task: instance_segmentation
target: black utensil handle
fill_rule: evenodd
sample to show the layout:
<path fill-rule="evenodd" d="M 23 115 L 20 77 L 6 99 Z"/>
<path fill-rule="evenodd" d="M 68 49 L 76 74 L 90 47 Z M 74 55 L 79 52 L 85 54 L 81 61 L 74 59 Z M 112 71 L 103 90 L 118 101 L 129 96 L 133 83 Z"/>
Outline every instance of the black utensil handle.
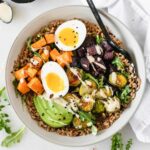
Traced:
<path fill-rule="evenodd" d="M 107 40 L 111 40 L 111 39 L 105 27 L 105 25 L 104 25 L 102 20 L 94 4 L 92 0 L 87 0 L 87 2 L 88 4 L 91 9 L 91 10 L 93 13 L 98 23 L 101 28 L 103 33 L 104 33 L 105 37 Z"/>

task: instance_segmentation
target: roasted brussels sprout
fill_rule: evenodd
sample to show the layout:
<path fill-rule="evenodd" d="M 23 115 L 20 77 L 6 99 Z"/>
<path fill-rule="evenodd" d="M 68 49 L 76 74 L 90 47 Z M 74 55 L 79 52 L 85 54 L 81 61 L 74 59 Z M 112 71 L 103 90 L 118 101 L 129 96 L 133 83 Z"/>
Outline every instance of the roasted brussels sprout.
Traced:
<path fill-rule="evenodd" d="M 107 99 L 105 98 L 109 97 L 113 95 L 113 91 L 111 87 L 106 85 L 107 86 L 103 86 L 105 87 L 99 89 L 96 93 L 95 97 L 101 99 Z"/>
<path fill-rule="evenodd" d="M 82 97 L 84 94 L 88 94 L 92 93 L 93 90 L 97 88 L 97 86 L 95 82 L 89 79 L 90 80 L 85 80 L 83 85 L 83 83 L 82 83 L 79 90 L 79 93 Z"/>
<path fill-rule="evenodd" d="M 74 117 L 73 120 L 73 126 L 77 129 L 83 129 L 88 127 L 88 122 L 86 121 L 81 121 L 81 119 L 80 118 Z"/>
<path fill-rule="evenodd" d="M 85 94 L 82 98 L 81 102 L 79 104 L 80 109 L 86 112 L 88 112 L 92 110 L 94 105 L 95 101 L 91 95 L 87 94 Z"/>
<path fill-rule="evenodd" d="M 67 69 L 67 75 L 69 80 L 70 86 L 78 86 L 81 82 L 80 78 L 81 79 L 82 78 L 82 74 L 83 74 L 81 69 L 71 67 L 70 69 Z"/>
<path fill-rule="evenodd" d="M 109 80 L 110 84 L 111 84 L 119 88 L 121 88 L 125 87 L 125 86 L 127 83 L 127 79 L 123 74 L 116 72 L 112 72 L 109 76 Z"/>
<path fill-rule="evenodd" d="M 64 98 L 66 101 L 72 101 L 72 100 L 76 102 L 78 104 L 80 102 L 80 98 L 74 94 L 70 93 L 69 93 L 65 95 Z"/>
<path fill-rule="evenodd" d="M 103 103 L 99 100 L 98 99 L 95 103 L 93 112 L 96 113 L 101 113 L 105 111 L 105 108 Z"/>
<path fill-rule="evenodd" d="M 107 100 L 103 100 L 102 102 L 104 105 L 107 112 L 111 113 L 119 110 L 120 108 L 120 101 L 118 97 L 114 96 L 115 97 L 109 97 Z"/>

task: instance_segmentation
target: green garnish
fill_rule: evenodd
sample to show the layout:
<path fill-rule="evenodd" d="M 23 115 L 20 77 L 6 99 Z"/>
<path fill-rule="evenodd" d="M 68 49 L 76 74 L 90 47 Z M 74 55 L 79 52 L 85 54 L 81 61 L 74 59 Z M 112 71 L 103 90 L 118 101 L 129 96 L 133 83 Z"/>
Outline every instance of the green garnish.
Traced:
<path fill-rule="evenodd" d="M 6 92 L 6 88 L 4 86 L 0 91 L 0 96 L 3 100 L 7 101 L 5 100 L 8 100 Z"/>
<path fill-rule="evenodd" d="M 23 135 L 25 130 L 25 127 L 22 128 L 17 131 L 12 133 L 3 139 L 2 143 L 0 144 L 4 147 L 10 147 L 14 144 L 19 143 L 22 138 Z"/>
<path fill-rule="evenodd" d="M 10 120 L 7 118 L 9 117 L 8 114 L 3 111 L 3 110 L 5 106 L 6 105 L 0 104 L 0 130 L 4 130 L 3 129 L 8 133 L 11 133 L 11 129 L 9 125 Z M 6 96 L 6 92 L 5 94 L 6 90 L 5 92 L 5 87 L 1 89 L 0 92 L 0 100 L 4 100 L 8 99 Z"/>
<path fill-rule="evenodd" d="M 34 56 L 40 57 L 41 59 L 41 55 L 37 52 L 33 52 Z"/>
<path fill-rule="evenodd" d="M 99 44 L 103 41 L 103 37 L 102 37 L 98 35 L 96 35 L 96 43 Z"/>
<path fill-rule="evenodd" d="M 104 87 L 104 76 L 101 76 L 99 80 L 99 88 L 100 88 Z"/>
<path fill-rule="evenodd" d="M 78 111 L 80 119 L 82 120 L 80 121 L 86 121 L 91 124 L 91 130 L 93 135 L 96 135 L 98 131 L 97 127 L 93 124 L 95 124 L 95 119 L 96 119 L 94 115 L 93 114 L 89 112 L 90 113 L 82 111 Z"/>
<path fill-rule="evenodd" d="M 118 70 L 124 70 L 124 65 L 120 58 L 119 57 L 115 57 L 113 61 L 112 60 L 112 64 L 116 66 Z"/>
<path fill-rule="evenodd" d="M 131 91 L 130 87 L 127 85 L 128 86 L 124 86 L 126 87 L 120 91 L 122 92 L 119 94 L 118 95 L 118 96 L 120 99 L 122 103 L 128 103 L 130 99 L 130 96 L 129 95 Z"/>
<path fill-rule="evenodd" d="M 126 145 L 126 150 L 130 150 L 130 149 L 132 145 L 133 144 L 132 139 L 129 139 Z"/>
<path fill-rule="evenodd" d="M 26 42 L 27 48 L 28 50 L 32 51 L 31 42 L 32 44 L 32 37 L 29 37 Z"/>
<path fill-rule="evenodd" d="M 18 97 L 18 95 L 20 95 L 19 91 L 17 89 L 18 84 L 18 80 L 16 79 L 15 78 L 12 82 L 15 90 L 16 97 Z"/>
<path fill-rule="evenodd" d="M 111 138 L 112 141 L 111 150 L 123 150 L 123 142 L 121 133 L 115 133 L 117 134 L 113 135 L 112 140 Z"/>
<path fill-rule="evenodd" d="M 40 40 L 42 37 L 42 35 L 40 33 L 36 35 L 36 40 Z"/>
<path fill-rule="evenodd" d="M 89 73 L 84 73 L 84 79 L 90 79 L 96 83 L 99 88 L 99 84 L 98 80 Z"/>
<path fill-rule="evenodd" d="M 112 140 L 111 150 L 123 150 L 124 148 L 123 140 L 122 137 L 121 133 L 117 133 L 114 135 L 113 136 L 111 140 Z M 129 140 L 128 141 L 126 145 L 125 144 L 125 149 L 128 150 L 130 150 L 132 143 L 132 139 L 131 139 Z"/>

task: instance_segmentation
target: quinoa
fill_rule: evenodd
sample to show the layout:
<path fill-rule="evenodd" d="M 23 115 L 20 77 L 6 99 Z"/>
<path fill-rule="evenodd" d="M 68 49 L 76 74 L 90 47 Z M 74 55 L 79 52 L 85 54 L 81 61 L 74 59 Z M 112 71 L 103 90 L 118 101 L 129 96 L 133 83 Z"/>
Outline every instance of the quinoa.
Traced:
<path fill-rule="evenodd" d="M 126 67 L 126 69 L 129 74 L 129 85 L 131 89 L 132 90 L 130 94 L 132 99 L 129 103 L 122 106 L 120 111 L 112 113 L 107 114 L 107 113 L 99 115 L 96 119 L 96 126 L 98 129 L 98 131 L 109 128 L 114 122 L 118 119 L 125 108 L 129 107 L 129 106 L 131 102 L 134 98 L 136 94 L 136 92 L 139 88 L 141 82 L 139 78 L 137 77 L 134 65 L 129 62 L 124 56 L 118 53 L 114 54 L 119 57 L 122 60 Z M 33 92 L 28 92 L 30 93 L 26 94 L 26 98 L 25 103 L 30 114 L 32 119 L 33 119 L 37 122 L 39 126 L 45 129 L 46 131 L 51 132 L 55 132 L 61 135 L 68 136 L 81 136 L 86 135 L 91 133 L 91 128 L 81 129 L 75 129 L 72 124 L 70 126 L 59 128 L 55 128 L 51 127 L 43 122 L 35 108 L 33 100 L 34 94 Z M 18 58 L 14 63 L 13 72 L 26 65 L 30 60 L 33 56 L 33 53 L 29 50 L 28 50 L 26 45 L 25 45 L 22 50 Z M 57 27 L 65 21 L 66 20 L 55 20 L 50 22 L 47 26 L 43 27 L 40 31 L 35 34 L 32 39 L 32 42 L 35 42 L 37 39 L 36 34 L 43 36 L 46 33 L 54 33 Z M 90 35 L 95 35 L 99 34 L 100 36 L 105 37 L 104 36 L 100 28 L 95 24 L 85 20 L 79 19 L 85 23 L 87 30 L 87 36 Z M 121 47 L 123 46 L 121 41 L 119 40 L 109 31 L 109 33 L 112 39 L 117 45 Z"/>

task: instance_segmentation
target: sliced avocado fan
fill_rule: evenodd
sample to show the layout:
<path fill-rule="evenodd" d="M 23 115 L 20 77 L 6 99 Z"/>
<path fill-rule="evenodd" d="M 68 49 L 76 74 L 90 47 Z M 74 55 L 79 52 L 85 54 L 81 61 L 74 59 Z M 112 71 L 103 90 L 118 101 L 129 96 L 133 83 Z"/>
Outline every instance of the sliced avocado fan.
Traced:
<path fill-rule="evenodd" d="M 43 121 L 44 122 L 50 126 L 56 128 L 62 127 L 70 124 L 71 120 L 72 122 L 73 115 L 69 112 L 62 106 L 53 101 L 54 102 L 46 100 L 44 98 L 37 96 L 38 97 L 34 97 L 34 102 L 36 109 L 40 116 Z"/>

